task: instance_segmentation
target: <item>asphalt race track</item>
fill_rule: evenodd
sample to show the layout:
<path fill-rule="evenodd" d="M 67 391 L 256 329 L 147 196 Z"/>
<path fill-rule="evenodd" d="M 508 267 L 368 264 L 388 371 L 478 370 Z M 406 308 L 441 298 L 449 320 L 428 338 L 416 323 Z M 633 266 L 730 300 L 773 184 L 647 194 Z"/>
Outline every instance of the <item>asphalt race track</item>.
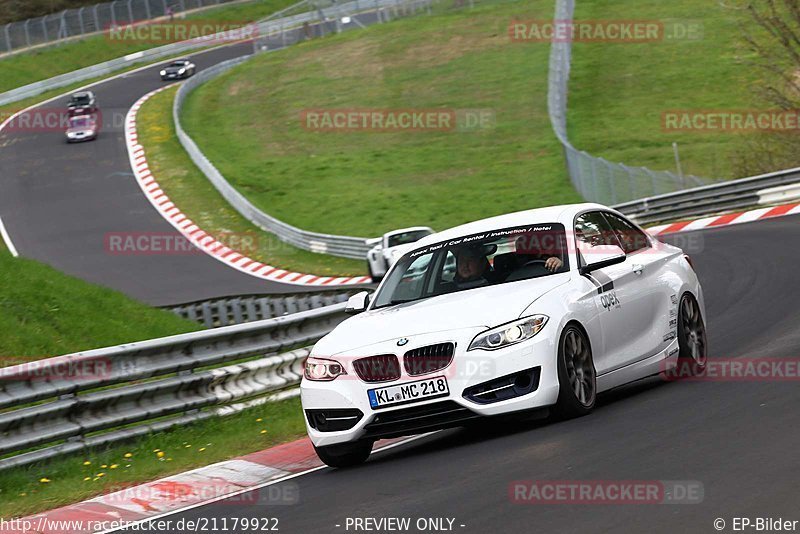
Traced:
<path fill-rule="evenodd" d="M 663 382 L 657 377 L 602 396 L 595 412 L 586 418 L 558 423 L 534 422 L 484 429 L 443 431 L 374 455 L 366 464 L 349 470 L 324 469 L 281 483 L 299 491 L 297 505 L 249 505 L 253 499 L 238 496 L 239 504 L 222 501 L 167 517 L 171 519 L 278 517 L 280 532 L 292 534 L 345 532 L 346 518 L 410 517 L 413 523 L 418 518 L 453 518 L 456 532 L 481 534 L 495 532 L 576 533 L 621 532 L 715 532 L 714 519 L 724 518 L 729 532 L 733 516 L 797 519 L 800 464 L 796 459 L 800 435 L 800 389 L 795 382 Z M 692 255 L 705 289 L 711 358 L 763 358 L 796 359 L 800 353 L 800 332 L 797 327 L 800 291 L 795 267 L 800 263 L 800 217 L 793 216 L 693 233 L 703 244 Z M 547 505 L 511 504 L 508 484 L 521 480 L 588 480 L 691 480 L 703 483 L 705 500 L 699 504 L 669 505 Z"/>

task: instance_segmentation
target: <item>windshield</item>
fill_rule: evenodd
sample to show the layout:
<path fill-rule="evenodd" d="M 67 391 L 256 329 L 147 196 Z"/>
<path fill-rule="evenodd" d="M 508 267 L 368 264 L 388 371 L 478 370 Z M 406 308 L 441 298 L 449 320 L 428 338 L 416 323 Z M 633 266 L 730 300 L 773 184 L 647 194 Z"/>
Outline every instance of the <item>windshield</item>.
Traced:
<path fill-rule="evenodd" d="M 375 297 L 373 309 L 460 291 L 547 276 L 569 270 L 565 230 L 562 224 L 549 223 L 543 225 L 516 227 L 489 231 L 427 246 L 407 253 L 396 264 Z"/>
<path fill-rule="evenodd" d="M 388 248 L 415 242 L 431 233 L 429 230 L 416 230 L 394 234 L 388 237 Z"/>
<path fill-rule="evenodd" d="M 71 104 L 83 105 L 91 103 L 90 102 L 90 97 L 87 95 L 81 95 L 79 96 L 73 96 L 71 99 Z"/>
<path fill-rule="evenodd" d="M 73 128 L 86 127 L 90 125 L 90 120 L 84 117 L 80 117 L 78 118 L 72 118 L 70 121 L 70 127 Z"/>
<path fill-rule="evenodd" d="M 186 63 L 183 61 L 177 61 L 172 63 L 167 67 L 172 67 L 179 68 L 184 67 Z"/>

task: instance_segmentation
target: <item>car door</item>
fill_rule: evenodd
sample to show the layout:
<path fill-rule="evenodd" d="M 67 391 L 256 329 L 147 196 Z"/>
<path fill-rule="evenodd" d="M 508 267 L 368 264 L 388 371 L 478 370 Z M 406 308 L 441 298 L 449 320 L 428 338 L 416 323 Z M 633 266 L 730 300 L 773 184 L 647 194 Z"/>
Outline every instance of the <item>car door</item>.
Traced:
<path fill-rule="evenodd" d="M 611 212 L 603 212 L 627 256 L 626 261 L 629 265 L 628 276 L 632 273 L 639 278 L 641 289 L 640 298 L 643 304 L 640 310 L 641 320 L 647 324 L 646 333 L 642 342 L 641 352 L 647 357 L 667 348 L 671 340 L 667 333 L 674 331 L 677 321 L 677 308 L 674 301 L 676 297 L 674 289 L 664 276 L 667 262 L 672 258 L 670 254 L 659 251 L 645 232 L 622 216 Z"/>
<path fill-rule="evenodd" d="M 596 306 L 602 333 L 603 365 L 598 370 L 599 374 L 617 369 L 650 355 L 652 341 L 649 307 L 652 299 L 647 296 L 646 282 L 633 268 L 634 262 L 627 256 L 624 262 L 595 270 L 585 275 L 597 287 Z M 575 234 L 581 263 L 585 264 L 584 256 L 591 254 L 591 247 L 597 245 L 614 245 L 622 247 L 620 241 L 602 211 L 596 210 L 580 214 L 575 220 Z"/>

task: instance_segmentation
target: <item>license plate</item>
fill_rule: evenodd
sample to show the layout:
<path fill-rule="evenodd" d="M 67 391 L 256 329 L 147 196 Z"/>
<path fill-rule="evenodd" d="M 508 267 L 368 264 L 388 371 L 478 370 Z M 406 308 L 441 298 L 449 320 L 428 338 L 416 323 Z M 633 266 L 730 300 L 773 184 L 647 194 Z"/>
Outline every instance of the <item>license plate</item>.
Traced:
<path fill-rule="evenodd" d="M 427 379 L 374 389 L 368 390 L 368 395 L 370 406 L 374 409 L 379 409 L 385 407 L 445 396 L 449 395 L 449 388 L 445 377 L 436 377 Z"/>

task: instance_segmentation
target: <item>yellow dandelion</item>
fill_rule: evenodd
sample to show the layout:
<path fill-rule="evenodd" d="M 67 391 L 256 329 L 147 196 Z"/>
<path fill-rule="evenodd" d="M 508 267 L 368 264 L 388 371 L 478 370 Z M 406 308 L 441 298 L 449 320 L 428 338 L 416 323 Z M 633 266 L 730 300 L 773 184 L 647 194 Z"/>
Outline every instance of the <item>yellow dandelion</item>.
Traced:
<path fill-rule="evenodd" d="M 95 477 L 100 478 L 105 476 L 105 472 L 101 472 L 95 475 L 97 476 Z"/>
<path fill-rule="evenodd" d="M 172 458 L 167 458 L 166 461 L 172 461 Z"/>
<path fill-rule="evenodd" d="M 132 458 L 133 454 L 131 453 L 126 453 L 123 457 L 127 459 Z"/>
<path fill-rule="evenodd" d="M 86 477 L 82 480 L 86 481 L 90 481 L 91 479 L 91 477 Z"/>
<path fill-rule="evenodd" d="M 165 455 L 166 454 L 162 451 L 158 451 L 156 454 L 158 458 L 163 458 Z"/>
<path fill-rule="evenodd" d="M 203 447 L 199 449 L 198 448 L 199 452 L 202 452 L 206 450 L 206 449 L 207 448 Z"/>
<path fill-rule="evenodd" d="M 119 467 L 118 464 L 112 464 L 110 467 L 110 469 L 117 469 Z"/>
<path fill-rule="evenodd" d="M 256 422 L 262 422 L 263 420 L 262 418 L 258 418 L 257 417 Z"/>
<path fill-rule="evenodd" d="M 51 481 L 50 479 L 46 478 L 42 478 L 38 481 L 41 483 L 50 483 Z"/>
<path fill-rule="evenodd" d="M 265 434 L 268 432 L 266 431 L 268 430 L 264 429 L 260 431 L 260 434 Z"/>
<path fill-rule="evenodd" d="M 154 449 L 153 452 L 156 453 L 160 452 L 160 449 Z"/>
<path fill-rule="evenodd" d="M 101 468 L 105 468 L 104 469 L 108 467 L 107 464 L 103 464 L 102 463 Z"/>
<path fill-rule="evenodd" d="M 84 466 L 88 466 L 91 465 L 92 462 L 87 460 L 88 461 L 84 461 L 83 464 Z"/>
<path fill-rule="evenodd" d="M 192 446 L 191 444 L 187 444 L 186 443 L 185 448 L 191 448 Z"/>
<path fill-rule="evenodd" d="M 18 495 L 21 497 L 26 497 L 27 495 L 27 493 L 25 492 L 23 492 Z"/>

